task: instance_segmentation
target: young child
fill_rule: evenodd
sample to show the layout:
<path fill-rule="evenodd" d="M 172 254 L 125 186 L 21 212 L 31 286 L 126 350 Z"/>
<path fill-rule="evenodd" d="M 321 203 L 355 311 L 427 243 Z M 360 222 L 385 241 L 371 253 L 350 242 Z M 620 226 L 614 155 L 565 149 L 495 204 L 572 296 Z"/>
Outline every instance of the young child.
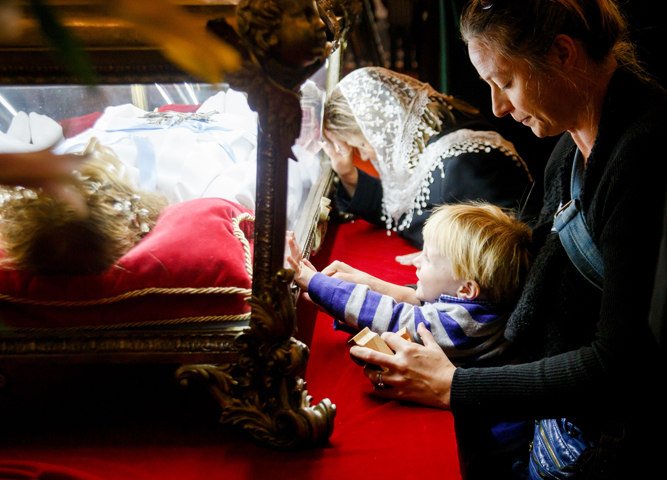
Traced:
<path fill-rule="evenodd" d="M 377 291 L 372 290 L 366 285 L 350 283 L 318 273 L 310 263 L 301 259 L 301 253 L 293 235 L 287 236 L 292 255 L 286 259 L 295 272 L 295 280 L 302 290 L 307 291 L 311 299 L 335 318 L 335 324 L 360 329 L 367 327 L 379 334 L 407 327 L 414 339 L 420 342 L 417 332 L 418 324 L 424 323 L 451 361 L 458 366 L 504 365 L 518 360 L 504 334 L 506 322 L 519 295 L 529 266 L 532 235 L 530 228 L 496 206 L 481 201 L 437 206 L 423 227 L 424 249 L 414 263 L 419 281 L 416 290 L 391 284 L 366 276 Z M 492 419 L 457 417 L 457 428 L 467 464 L 501 458 L 521 458 L 533 436 L 534 421 L 524 419 Z"/>
<path fill-rule="evenodd" d="M 514 360 L 508 341 L 504 337 L 505 324 L 519 295 L 529 264 L 529 250 L 532 234 L 530 228 L 499 208 L 488 203 L 468 202 L 437 207 L 424 226 L 424 249 L 414 263 L 419 281 L 416 290 L 399 287 L 403 302 L 396 301 L 397 286 L 378 282 L 375 292 L 366 285 L 350 283 L 318 273 L 310 263 L 304 262 L 293 236 L 288 237 L 291 253 L 287 260 L 295 272 L 296 283 L 319 305 L 335 318 L 337 327 L 360 329 L 367 327 L 379 334 L 407 327 L 414 339 L 418 341 L 417 326 L 423 322 L 450 359 L 456 365 L 502 365 Z"/>

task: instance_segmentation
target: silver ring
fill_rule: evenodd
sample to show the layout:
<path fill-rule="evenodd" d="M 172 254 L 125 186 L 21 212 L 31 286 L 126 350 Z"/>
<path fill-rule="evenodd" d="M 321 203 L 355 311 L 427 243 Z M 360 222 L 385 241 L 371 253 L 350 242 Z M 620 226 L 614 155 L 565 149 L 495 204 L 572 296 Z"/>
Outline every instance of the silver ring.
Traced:
<path fill-rule="evenodd" d="M 377 382 L 376 387 L 382 389 L 386 387 L 382 381 L 382 371 L 379 371 L 378 374 L 377 378 Z"/>

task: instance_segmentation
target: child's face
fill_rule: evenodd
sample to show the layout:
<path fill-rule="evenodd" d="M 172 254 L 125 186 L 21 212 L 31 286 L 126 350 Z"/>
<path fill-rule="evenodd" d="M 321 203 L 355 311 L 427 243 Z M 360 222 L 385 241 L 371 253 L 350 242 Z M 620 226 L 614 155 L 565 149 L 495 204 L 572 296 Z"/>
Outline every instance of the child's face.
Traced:
<path fill-rule="evenodd" d="M 461 287 L 465 284 L 465 280 L 458 280 L 454 279 L 451 263 L 447 257 L 436 254 L 434 249 L 430 248 L 429 242 L 425 242 L 423 250 L 419 256 L 415 259 L 414 264 L 417 268 L 417 276 L 419 280 L 416 295 L 419 300 L 427 302 L 434 302 L 443 294 L 456 297 Z"/>

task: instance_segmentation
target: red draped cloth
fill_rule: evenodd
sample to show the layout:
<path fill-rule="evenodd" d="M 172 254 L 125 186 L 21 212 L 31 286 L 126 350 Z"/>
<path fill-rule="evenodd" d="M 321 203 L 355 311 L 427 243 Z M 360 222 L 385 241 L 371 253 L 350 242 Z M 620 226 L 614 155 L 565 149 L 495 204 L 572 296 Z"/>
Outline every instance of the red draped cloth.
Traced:
<path fill-rule="evenodd" d="M 349 335 L 333 329 L 330 317 L 301 300 L 298 305 L 299 337 L 311 343 L 311 355 L 305 378 L 314 404 L 327 397 L 338 407 L 333 434 L 326 446 L 300 452 L 278 452 L 257 446 L 238 436 L 230 429 L 215 424 L 219 411 L 208 396 L 203 403 L 200 395 L 190 408 L 177 404 L 169 409 L 162 406 L 174 393 L 142 389 L 128 381 L 124 384 L 125 396 L 90 414 L 85 422 L 70 427 L 70 421 L 60 419 L 60 410 L 43 416 L 56 422 L 56 427 L 45 426 L 41 420 L 11 428 L 3 424 L 0 428 L 0 479 L 121 480 L 255 479 L 259 480 L 308 479 L 327 480 L 386 479 L 453 480 L 462 478 L 452 415 L 448 412 L 417 405 L 379 399 L 372 394 L 372 388 L 362 371 L 350 358 L 346 342 Z M 397 265 L 393 257 L 413 251 L 404 241 L 362 221 L 329 227 L 324 250 L 312 259 L 320 268 L 336 258 L 388 281 L 404 284 L 415 282 L 414 268 Z M 52 400 L 50 391 L 36 399 L 38 405 L 51 406 Z M 139 411 L 136 395 L 143 395 L 141 402 L 153 404 Z M 190 394 L 197 391 L 193 386 L 183 390 Z"/>
<path fill-rule="evenodd" d="M 317 402 L 322 397 L 330 398 L 337 407 L 334 432 L 330 440 L 330 447 L 326 449 L 317 465 L 323 469 L 323 478 L 413 479 L 462 479 L 458 453 L 452 413 L 409 403 L 383 400 L 373 395 L 372 385 L 363 374 L 363 369 L 350 359 L 347 341 L 350 335 L 332 328 L 333 319 L 324 312 L 317 312 L 306 379 L 309 392 Z M 334 227 L 335 241 L 326 244 L 332 252 L 321 252 L 329 261 L 338 260 L 387 281 L 403 285 L 417 283 L 415 268 L 399 265 L 394 257 L 417 251 L 394 233 L 388 237 L 385 229 L 358 220 Z M 318 255 L 311 259 L 318 268 L 322 268 L 324 263 Z M 301 299 L 297 307 L 302 308 L 305 300 Z"/>

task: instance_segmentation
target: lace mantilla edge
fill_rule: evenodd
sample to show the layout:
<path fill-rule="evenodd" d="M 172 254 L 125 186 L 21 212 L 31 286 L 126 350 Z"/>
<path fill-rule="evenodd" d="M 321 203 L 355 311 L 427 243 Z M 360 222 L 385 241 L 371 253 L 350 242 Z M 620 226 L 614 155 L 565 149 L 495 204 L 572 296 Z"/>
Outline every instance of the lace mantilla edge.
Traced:
<path fill-rule="evenodd" d="M 519 167 L 524 169 L 530 182 L 534 181 L 525 162 L 518 154 L 513 144 L 496 132 L 488 131 L 477 131 L 462 129 L 445 136 L 429 146 L 420 159 L 420 163 L 432 165 L 419 185 L 417 193 L 408 207 L 391 215 L 383 197 L 383 214 L 382 219 L 385 223 L 388 236 L 393 231 L 401 231 L 411 226 L 415 211 L 419 215 L 423 214 L 422 208 L 426 207 L 427 202 L 430 198 L 430 186 L 434 181 L 433 175 L 436 169 L 440 169 L 441 178 L 445 178 L 444 165 L 444 159 L 454 158 L 466 153 L 489 153 L 493 150 L 499 150 L 506 156 L 511 158 Z"/>
<path fill-rule="evenodd" d="M 174 288 L 162 288 L 153 287 L 131 291 L 117 296 L 93 300 L 77 301 L 43 301 L 14 297 L 8 295 L 0 294 L 0 301 L 6 301 L 12 303 L 60 307 L 82 307 L 114 303 L 133 298 L 154 294 L 176 295 L 181 294 L 207 294 L 240 295 L 249 296 L 253 293 L 251 289 L 236 287 Z M 135 327 L 170 325 L 189 323 L 224 322 L 249 320 L 251 313 L 198 317 L 187 317 L 181 318 L 107 325 L 49 328 L 10 328 L 16 332 L 45 332 L 52 331 L 65 332 L 74 331 L 111 330 Z M 255 220 L 254 216 L 248 213 L 244 213 L 232 219 L 234 235 L 240 242 L 244 249 L 244 265 L 251 281 L 253 276 L 252 265 L 252 256 L 249 243 L 240 227 L 241 222 Z"/>

